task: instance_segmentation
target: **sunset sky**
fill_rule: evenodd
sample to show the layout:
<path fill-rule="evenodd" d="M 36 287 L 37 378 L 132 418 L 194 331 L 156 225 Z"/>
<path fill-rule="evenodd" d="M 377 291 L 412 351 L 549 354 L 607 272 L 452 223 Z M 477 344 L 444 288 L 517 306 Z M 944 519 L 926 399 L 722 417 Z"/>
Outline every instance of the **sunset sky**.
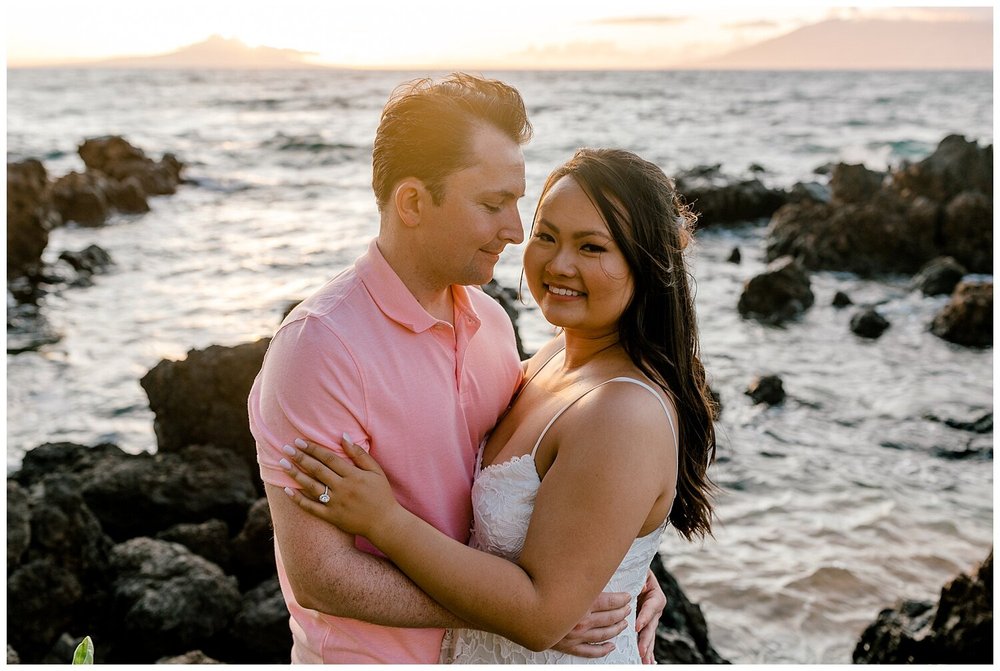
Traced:
<path fill-rule="evenodd" d="M 897 3 L 868 3 L 857 9 L 815 2 L 760 6 L 755 3 L 669 2 L 649 0 L 577 0 L 569 2 L 534 0 L 475 1 L 471 0 L 368 0 L 347 3 L 299 0 L 226 2 L 211 0 L 178 0 L 164 5 L 126 0 L 36 0 L 4 4 L 8 67 L 68 63 L 119 56 L 142 56 L 169 52 L 216 34 L 252 45 L 308 51 L 307 63 L 356 67 L 595 67 L 669 67 L 713 57 L 828 19 L 909 19 L 929 22 L 992 21 L 990 5 L 976 8 L 948 7 L 902 7 Z"/>

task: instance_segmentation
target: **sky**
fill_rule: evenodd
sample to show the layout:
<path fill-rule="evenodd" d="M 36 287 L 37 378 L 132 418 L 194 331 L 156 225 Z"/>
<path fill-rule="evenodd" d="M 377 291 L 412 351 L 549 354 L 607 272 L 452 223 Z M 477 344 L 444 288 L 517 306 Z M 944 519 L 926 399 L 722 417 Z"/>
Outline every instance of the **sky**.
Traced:
<path fill-rule="evenodd" d="M 214 34 L 238 39 L 248 45 L 288 48 L 310 53 L 307 62 L 351 67 L 474 66 L 483 68 L 526 67 L 668 67 L 722 54 L 830 18 L 912 18 L 937 21 L 974 18 L 993 22 L 989 3 L 974 9 L 939 2 L 933 7 L 902 7 L 901 3 L 877 2 L 847 7 L 809 1 L 779 4 L 700 2 L 666 2 L 662 0 L 505 0 L 501 3 L 466 0 L 367 0 L 344 2 L 309 0 L 245 0 L 238 2 L 215 0 L 174 0 L 166 5 L 130 0 L 26 0 L 3 3 L 7 67 L 67 63 L 120 56 L 155 55 L 199 42 Z"/>

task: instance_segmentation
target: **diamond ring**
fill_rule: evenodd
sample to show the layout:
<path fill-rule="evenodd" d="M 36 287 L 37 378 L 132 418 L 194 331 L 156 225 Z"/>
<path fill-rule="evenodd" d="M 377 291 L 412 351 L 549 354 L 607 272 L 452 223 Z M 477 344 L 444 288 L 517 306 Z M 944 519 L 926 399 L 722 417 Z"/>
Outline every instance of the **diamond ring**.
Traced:
<path fill-rule="evenodd" d="M 319 503 L 326 504 L 330 501 L 329 488 L 330 487 L 326 486 L 323 493 L 318 497 Z"/>

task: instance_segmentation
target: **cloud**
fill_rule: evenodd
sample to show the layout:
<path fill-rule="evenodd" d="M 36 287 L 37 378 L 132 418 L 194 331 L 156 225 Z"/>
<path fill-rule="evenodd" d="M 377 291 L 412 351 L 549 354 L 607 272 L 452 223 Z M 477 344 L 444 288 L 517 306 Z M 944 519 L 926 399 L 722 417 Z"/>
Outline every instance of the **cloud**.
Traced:
<path fill-rule="evenodd" d="M 690 21 L 689 17 L 677 16 L 639 16 L 635 17 L 611 17 L 593 20 L 591 23 L 599 25 L 642 26 L 674 25 Z"/>

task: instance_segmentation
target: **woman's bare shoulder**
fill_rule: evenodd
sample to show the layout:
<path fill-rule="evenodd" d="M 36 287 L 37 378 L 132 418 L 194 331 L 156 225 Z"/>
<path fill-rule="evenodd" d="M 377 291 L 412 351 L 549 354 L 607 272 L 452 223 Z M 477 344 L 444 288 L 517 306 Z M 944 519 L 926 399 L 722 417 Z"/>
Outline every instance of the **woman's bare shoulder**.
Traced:
<path fill-rule="evenodd" d="M 649 451 L 656 452 L 669 445 L 671 454 L 677 439 L 673 429 L 676 424 L 676 411 L 669 396 L 657 387 L 650 385 L 651 389 L 625 381 L 617 381 L 604 384 L 587 394 L 568 410 L 560 431 L 560 451 L 564 445 L 572 445 L 574 450 L 592 447 L 603 452 L 603 446 L 614 445 L 618 459 L 627 454 L 638 456 Z M 664 413 L 664 405 L 670 416 Z"/>

